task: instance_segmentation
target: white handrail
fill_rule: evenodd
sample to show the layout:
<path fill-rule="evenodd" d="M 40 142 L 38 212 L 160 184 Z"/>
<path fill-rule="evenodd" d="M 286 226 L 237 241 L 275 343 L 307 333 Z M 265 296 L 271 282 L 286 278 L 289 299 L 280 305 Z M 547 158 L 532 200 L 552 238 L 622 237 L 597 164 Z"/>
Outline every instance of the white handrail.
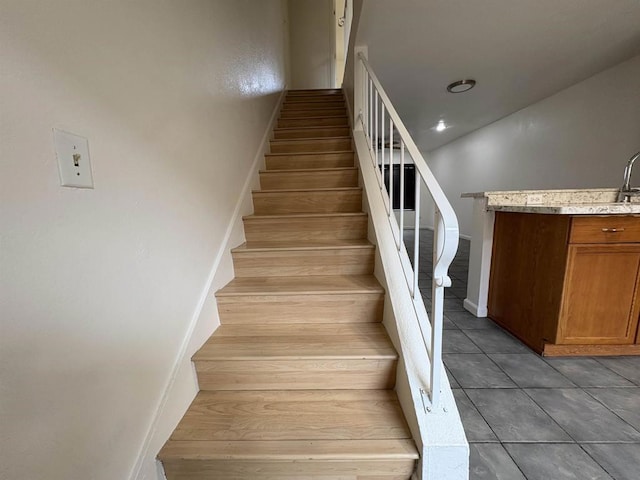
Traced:
<path fill-rule="evenodd" d="M 404 169 L 406 152 L 413 161 L 416 173 L 413 266 L 403 266 L 407 286 L 413 299 L 418 319 L 427 317 L 422 301 L 415 301 L 421 295 L 418 287 L 420 222 L 420 184 L 424 184 L 435 205 L 433 255 L 431 324 L 431 329 L 420 327 L 421 334 L 430 362 L 427 411 L 431 410 L 439 405 L 442 366 L 442 344 L 444 288 L 451 286 L 448 269 L 455 256 L 459 240 L 459 231 L 457 217 L 452 207 L 414 142 L 364 55 L 360 52 L 357 57 L 362 70 L 355 87 L 356 103 L 359 107 L 358 118 L 367 140 L 372 165 L 375 169 L 390 225 L 402 264 L 402 253 L 406 251 L 403 237 L 405 208 L 404 195 L 406 191 Z M 400 139 L 400 185 L 399 226 L 394 213 L 393 192 L 393 143 L 394 129 Z M 388 117 L 389 133 L 388 165 L 389 169 L 389 192 L 385 184 L 385 117 Z"/>

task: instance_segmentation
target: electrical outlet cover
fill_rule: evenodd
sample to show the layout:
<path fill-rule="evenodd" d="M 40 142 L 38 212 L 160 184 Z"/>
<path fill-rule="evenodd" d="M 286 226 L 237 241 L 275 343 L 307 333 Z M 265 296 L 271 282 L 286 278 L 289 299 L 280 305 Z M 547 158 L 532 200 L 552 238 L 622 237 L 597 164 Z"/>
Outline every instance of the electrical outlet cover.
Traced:
<path fill-rule="evenodd" d="M 88 144 L 88 140 L 83 137 L 66 132 L 57 129 L 53 129 L 55 147 L 58 163 L 61 184 L 62 186 L 83 188 L 93 188 L 93 183 Z"/>

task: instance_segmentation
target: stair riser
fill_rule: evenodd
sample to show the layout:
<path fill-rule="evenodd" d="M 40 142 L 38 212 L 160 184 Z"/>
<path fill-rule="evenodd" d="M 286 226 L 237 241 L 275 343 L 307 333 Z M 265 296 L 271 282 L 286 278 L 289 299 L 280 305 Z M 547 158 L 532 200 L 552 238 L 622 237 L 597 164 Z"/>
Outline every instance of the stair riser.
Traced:
<path fill-rule="evenodd" d="M 325 95 L 329 96 L 336 95 L 342 95 L 342 89 L 297 89 L 295 90 L 291 90 L 287 92 L 287 97 L 302 96 L 321 96 Z"/>
<path fill-rule="evenodd" d="M 163 461 L 166 476 L 168 480 L 222 479 L 227 480 L 409 480 L 415 467 L 415 461 L 403 459 L 385 460 L 370 459 L 360 460 L 350 460 L 346 459 L 321 461 L 315 460 L 277 461 L 209 460 L 185 460 L 176 461 Z"/>
<path fill-rule="evenodd" d="M 287 390 L 368 389 L 391 389 L 395 387 L 396 360 L 389 359 L 353 360 L 307 360 L 293 359 L 295 360 L 195 361 L 200 390 Z"/>
<path fill-rule="evenodd" d="M 348 136 L 350 133 L 349 127 L 335 127 L 313 128 L 278 130 L 274 130 L 274 139 L 287 139 L 310 138 L 335 137 Z"/>
<path fill-rule="evenodd" d="M 287 105 L 302 104 L 322 104 L 327 103 L 331 104 L 336 103 L 345 106 L 345 97 L 341 95 L 308 95 L 306 96 L 287 96 L 282 104 L 283 106 Z"/>
<path fill-rule="evenodd" d="M 346 108 L 344 101 L 341 100 L 337 101 L 319 101 L 301 102 L 297 101 L 291 102 L 286 102 L 282 104 L 281 111 L 307 110 L 320 109 L 341 109 Z"/>
<path fill-rule="evenodd" d="M 302 102 L 325 101 L 344 101 L 345 97 L 341 94 L 316 94 L 298 95 L 294 95 L 288 94 L 285 98 L 285 102 Z"/>
<path fill-rule="evenodd" d="M 267 170 L 305 169 L 324 168 L 331 168 L 354 167 L 354 152 L 331 152 L 309 155 L 297 154 L 272 156 L 266 155 L 265 162 Z"/>
<path fill-rule="evenodd" d="M 263 219 L 255 217 L 249 218 L 244 220 L 245 237 L 248 242 L 255 241 L 320 241 L 340 239 L 344 240 L 366 238 L 368 225 L 368 219 L 366 215 L 358 216 L 334 217 L 270 218 Z"/>
<path fill-rule="evenodd" d="M 282 111 L 280 114 L 280 118 L 300 118 L 311 117 L 334 116 L 339 116 L 343 117 L 347 115 L 347 112 L 345 108 L 323 108 L 321 109 L 315 109 L 311 110 L 307 109 L 301 110 L 292 110 Z"/>
<path fill-rule="evenodd" d="M 350 138 L 341 138 L 337 139 L 302 140 L 271 140 L 270 145 L 271 149 L 271 153 L 298 153 L 321 152 L 331 152 L 351 150 L 352 144 Z"/>
<path fill-rule="evenodd" d="M 225 324 L 254 324 L 277 323 L 283 324 L 300 323 L 376 323 L 381 321 L 384 298 L 383 294 L 374 294 L 314 295 L 277 295 L 221 297 L 217 298 L 220 321 Z"/>
<path fill-rule="evenodd" d="M 273 251 L 271 252 L 233 252 L 234 268 L 236 277 L 287 276 L 330 275 L 364 275 L 373 273 L 374 265 L 374 248 L 348 248 L 350 249 Z"/>
<path fill-rule="evenodd" d="M 329 117 L 295 118 L 278 119 L 278 128 L 306 127 L 325 126 L 348 126 L 348 120 L 346 116 L 342 117 L 331 116 Z"/>
<path fill-rule="evenodd" d="M 358 172 L 355 168 L 348 170 L 332 170 L 312 172 L 260 172 L 260 179 L 261 188 L 265 190 L 292 189 L 353 187 L 358 186 Z"/>
<path fill-rule="evenodd" d="M 254 214 L 259 215 L 272 215 L 306 213 L 355 213 L 362 210 L 362 193 L 360 189 L 348 190 L 315 191 L 311 190 L 290 192 L 265 192 L 259 191 L 253 192 Z"/>

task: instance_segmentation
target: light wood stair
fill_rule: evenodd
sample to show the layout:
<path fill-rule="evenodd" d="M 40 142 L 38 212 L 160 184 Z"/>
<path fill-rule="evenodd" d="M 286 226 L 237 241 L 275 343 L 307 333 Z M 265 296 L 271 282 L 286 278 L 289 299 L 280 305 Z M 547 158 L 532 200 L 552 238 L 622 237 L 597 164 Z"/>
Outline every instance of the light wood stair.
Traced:
<path fill-rule="evenodd" d="M 345 109 L 341 90 L 288 91 L 260 179 L 262 189 L 253 192 L 254 214 L 243 217 L 246 242 L 232 250 L 235 278 L 216 294 L 221 325 L 193 357 L 201 390 L 159 454 L 168 480 L 409 480 L 419 456 L 394 392 L 397 354 L 381 322 L 385 292 L 373 275 L 375 247 L 367 240 L 368 216 L 361 211 L 362 197 L 346 115 L 325 114 Z"/>
<path fill-rule="evenodd" d="M 373 273 L 374 263 L 374 247 L 368 241 L 361 239 L 353 240 L 337 240 L 329 242 L 254 242 L 246 243 L 232 250 L 235 271 L 236 277 L 277 276 L 292 276 L 315 275 L 325 276 L 340 275 L 365 275 Z"/>
<path fill-rule="evenodd" d="M 328 97 L 324 96 L 320 97 L 313 97 L 305 96 L 289 97 L 287 102 L 282 105 L 282 111 L 287 111 L 293 109 L 305 108 L 310 107 L 325 108 L 328 106 L 338 108 L 345 108 L 343 98 L 335 94 L 333 97 Z"/>
<path fill-rule="evenodd" d="M 277 121 L 277 128 L 293 128 L 302 127 L 325 126 L 348 126 L 348 119 L 346 114 L 341 116 L 311 116 L 299 118 L 279 118 Z M 316 111 L 311 113 L 315 115 Z"/>
<path fill-rule="evenodd" d="M 201 390 L 302 390 L 317 389 L 319 384 L 324 389 L 388 389 L 394 387 L 397 355 L 380 323 L 358 324 L 299 324 L 262 324 L 248 328 L 244 325 L 222 325 L 193 358 L 195 364 Z"/>
<path fill-rule="evenodd" d="M 354 163 L 354 153 L 351 149 L 343 151 L 323 152 L 312 152 L 292 154 L 290 153 L 270 153 L 265 155 L 266 169 L 271 170 L 303 169 L 353 167 Z"/>
<path fill-rule="evenodd" d="M 355 187 L 358 185 L 358 170 L 354 167 L 338 167 L 334 168 L 330 168 L 275 170 L 268 170 L 260 171 L 260 181 L 262 188 L 269 190 L 307 188 L 322 188 Z"/>
<path fill-rule="evenodd" d="M 300 153 L 323 152 L 321 153 L 331 152 L 350 151 L 352 147 L 352 140 L 348 135 L 341 137 L 337 137 L 294 139 L 274 139 L 270 141 L 271 153 Z"/>
<path fill-rule="evenodd" d="M 343 117 L 347 115 L 346 109 L 342 108 L 333 108 L 329 107 L 323 108 L 322 109 L 318 108 L 311 110 L 295 110 L 283 111 L 280 118 L 287 119 L 296 119 L 305 118 L 310 116 L 317 117 Z"/>
<path fill-rule="evenodd" d="M 300 127 L 278 128 L 274 129 L 274 139 L 301 139 L 327 137 L 342 137 L 350 135 L 349 127 L 345 125 L 342 126 L 308 126 Z"/>

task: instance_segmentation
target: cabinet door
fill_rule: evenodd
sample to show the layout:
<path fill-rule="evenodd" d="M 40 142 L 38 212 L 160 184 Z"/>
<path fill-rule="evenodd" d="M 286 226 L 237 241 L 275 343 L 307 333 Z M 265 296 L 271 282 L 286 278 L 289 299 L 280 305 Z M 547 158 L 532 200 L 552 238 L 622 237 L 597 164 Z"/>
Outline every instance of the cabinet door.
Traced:
<path fill-rule="evenodd" d="M 637 302 L 640 264 L 640 245 L 570 245 L 569 252 L 557 343 L 570 344 L 630 344 L 635 342 L 640 304 Z"/>

